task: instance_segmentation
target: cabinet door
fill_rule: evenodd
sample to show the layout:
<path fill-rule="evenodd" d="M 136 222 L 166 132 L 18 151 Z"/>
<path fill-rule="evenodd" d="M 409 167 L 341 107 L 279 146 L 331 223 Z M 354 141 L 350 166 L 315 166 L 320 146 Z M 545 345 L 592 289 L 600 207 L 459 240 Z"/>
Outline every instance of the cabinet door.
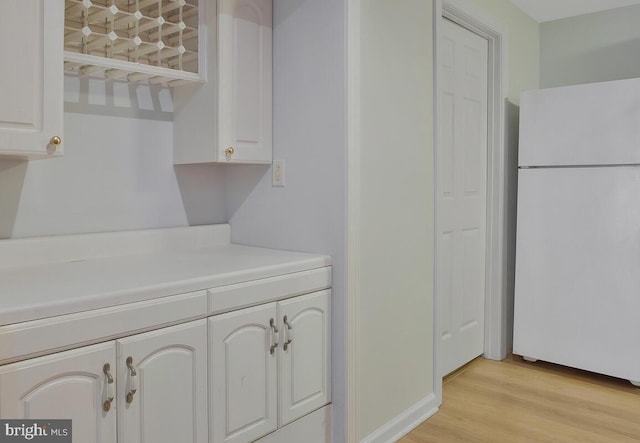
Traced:
<path fill-rule="evenodd" d="M 54 136 L 62 137 L 63 117 L 63 54 L 64 2 L 60 0 L 1 0 L 0 5 L 0 39 L 3 43 L 0 53 L 4 66 L 0 71 L 0 87 L 2 91 L 0 103 L 0 155 L 29 158 L 63 153 L 61 147 L 50 143 Z"/>
<path fill-rule="evenodd" d="M 330 402 L 330 300 L 330 290 L 315 293 L 278 302 L 278 315 L 281 325 L 280 367 L 279 387 L 280 393 L 279 426 L 283 426 Z"/>
<path fill-rule="evenodd" d="M 207 343 L 206 320 L 201 320 L 117 340 L 118 364 L 118 395 L 119 443 L 208 443 L 207 384 Z"/>
<path fill-rule="evenodd" d="M 276 322 L 276 304 L 269 304 L 220 315 L 210 318 L 210 379 L 211 431 L 214 443 L 243 443 L 250 442 L 276 429 L 277 425 L 277 351 L 271 349 L 277 336 L 270 324 Z"/>
<path fill-rule="evenodd" d="M 110 410 L 104 412 L 103 403 L 115 395 L 116 378 L 115 367 L 115 347 L 113 342 L 109 342 L 7 365 L 0 368 L 0 417 L 7 419 L 72 419 L 72 437 L 74 443 L 116 443 L 116 421 L 115 400 L 110 405 Z M 109 364 L 110 376 L 104 373 L 104 364 Z"/>
<path fill-rule="evenodd" d="M 218 0 L 219 98 L 219 129 L 218 158 L 222 161 L 245 163 L 271 163 L 272 153 L 272 0 Z M 228 154 L 227 148 L 233 148 L 233 154 Z"/>

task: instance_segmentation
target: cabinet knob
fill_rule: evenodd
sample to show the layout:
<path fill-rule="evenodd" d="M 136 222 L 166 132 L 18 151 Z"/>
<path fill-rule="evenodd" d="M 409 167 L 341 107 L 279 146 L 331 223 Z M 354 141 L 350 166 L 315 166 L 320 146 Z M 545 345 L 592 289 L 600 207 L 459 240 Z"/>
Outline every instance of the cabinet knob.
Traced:
<path fill-rule="evenodd" d="M 228 156 L 230 156 L 234 154 L 235 150 L 233 147 L 229 147 L 225 149 L 225 154 Z"/>
<path fill-rule="evenodd" d="M 61 137 L 57 136 L 53 136 L 50 140 L 48 145 L 46 147 L 47 153 L 51 155 L 56 153 L 57 148 L 61 145 L 62 142 Z"/>

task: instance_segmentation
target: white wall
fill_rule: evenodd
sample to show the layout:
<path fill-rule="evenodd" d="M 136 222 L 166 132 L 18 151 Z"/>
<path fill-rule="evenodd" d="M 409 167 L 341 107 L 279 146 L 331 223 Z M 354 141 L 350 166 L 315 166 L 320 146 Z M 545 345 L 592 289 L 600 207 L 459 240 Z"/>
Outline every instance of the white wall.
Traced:
<path fill-rule="evenodd" d="M 361 439 L 390 426 L 390 422 L 433 394 L 433 221 L 434 217 L 433 186 L 433 51 L 432 1 L 419 0 L 363 0 L 361 4 L 360 129 L 360 219 L 358 229 L 360 237 L 360 251 L 354 251 L 360 266 L 358 276 L 360 315 L 359 336 L 360 358 L 358 363 L 359 397 L 358 419 Z"/>
<path fill-rule="evenodd" d="M 174 168 L 172 158 L 172 105 L 169 90 L 132 83 L 109 82 L 65 77 L 64 157 L 28 162 L 0 161 L 0 238 L 21 237 L 164 227 L 226 222 L 224 183 L 225 169 L 206 166 L 182 166 Z"/>
<path fill-rule="evenodd" d="M 271 187 L 271 169 L 267 166 L 241 166 L 227 170 L 227 213 L 232 226 L 233 242 L 276 248 L 330 254 L 333 260 L 332 321 L 332 357 L 334 417 L 334 442 L 344 442 L 345 368 L 345 322 L 344 315 L 346 299 L 345 283 L 346 177 L 345 58 L 345 2 L 341 0 L 274 0 L 274 47 L 273 158 L 286 160 L 285 188 Z"/>
<path fill-rule="evenodd" d="M 626 7 L 543 23 L 541 25 L 540 45 L 541 55 L 540 81 L 542 87 L 550 87 L 640 77 L 640 5 Z"/>
<path fill-rule="evenodd" d="M 508 90 L 507 95 L 509 102 L 519 107 L 521 91 L 538 88 L 540 67 L 540 25 L 524 13 L 509 0 L 459 0 L 463 2 L 470 2 L 483 13 L 488 15 L 503 25 L 507 33 Z"/>

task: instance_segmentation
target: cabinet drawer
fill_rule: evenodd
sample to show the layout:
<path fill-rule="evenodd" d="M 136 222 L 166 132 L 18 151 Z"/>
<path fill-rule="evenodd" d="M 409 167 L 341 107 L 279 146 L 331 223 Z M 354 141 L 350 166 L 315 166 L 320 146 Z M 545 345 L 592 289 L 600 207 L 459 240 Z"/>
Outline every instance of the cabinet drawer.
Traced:
<path fill-rule="evenodd" d="M 255 305 L 284 299 L 299 295 L 329 288 L 331 284 L 331 266 L 294 273 L 211 289 L 208 290 L 209 306 L 209 315 L 222 313 Z"/>
<path fill-rule="evenodd" d="M 6 363 L 38 355 L 75 347 L 85 344 L 93 343 L 192 319 L 204 317 L 207 309 L 206 290 L 174 296 L 89 311 L 10 325 L 0 327 L 0 363 Z"/>

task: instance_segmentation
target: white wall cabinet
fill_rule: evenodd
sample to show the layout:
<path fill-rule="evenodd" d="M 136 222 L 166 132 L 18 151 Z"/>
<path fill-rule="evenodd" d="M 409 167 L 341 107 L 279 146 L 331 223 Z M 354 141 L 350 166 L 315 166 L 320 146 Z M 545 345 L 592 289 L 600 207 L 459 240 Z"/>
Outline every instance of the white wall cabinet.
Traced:
<path fill-rule="evenodd" d="M 141 443 L 208 443 L 207 410 L 207 348 L 206 319 L 183 324 L 104 343 L 11 364 L 0 368 L 0 418 L 73 419 L 73 442 L 90 443 L 132 442 Z"/>
<path fill-rule="evenodd" d="M 133 81 L 147 81 L 152 84 L 165 83 L 170 86 L 193 82 L 201 82 L 205 79 L 200 73 L 200 63 L 206 48 L 200 48 L 200 11 L 206 0 L 169 0 L 107 1 L 65 0 L 64 57 L 64 71 L 75 73 L 88 72 L 110 78 L 129 79 Z"/>
<path fill-rule="evenodd" d="M 174 101 L 174 160 L 176 164 L 221 162 L 226 163 L 270 163 L 272 156 L 272 0 L 207 0 L 200 12 L 208 29 L 198 43 L 199 51 L 206 50 L 206 56 L 200 57 L 201 73 L 183 72 L 183 76 L 192 76 L 196 79 L 207 77 L 206 84 L 186 85 L 175 90 Z M 0 70 L 0 83 L 3 87 L 3 98 L 0 104 L 0 156 L 24 159 L 41 158 L 62 155 L 64 46 L 65 40 L 64 24 L 65 4 L 62 0 L 5 0 L 0 3 L 0 36 L 4 42 L 21 42 L 4 45 L 0 52 L 4 60 L 11 60 L 11 69 Z M 135 80 L 145 77 L 170 81 L 150 65 L 146 74 L 136 74 Z M 69 70 L 77 69 L 85 63 L 72 57 L 86 55 L 67 52 Z M 116 76 L 128 72 L 126 67 L 118 65 L 112 70 Z M 118 64 L 118 60 L 105 59 L 108 63 L 101 68 L 109 70 L 109 62 Z M 94 63 L 101 66 L 101 57 L 94 57 Z"/>
<path fill-rule="evenodd" d="M 210 377 L 211 433 L 214 443 L 245 443 L 253 441 L 325 405 L 330 402 L 330 325 L 329 290 L 287 300 L 210 317 Z"/>
<path fill-rule="evenodd" d="M 203 163 L 270 163 L 272 158 L 272 0 L 217 0 L 217 12 L 210 6 L 206 13 L 209 32 L 207 42 L 209 48 L 207 64 L 208 80 L 206 84 L 181 87 L 174 91 L 174 164 Z M 217 55 L 212 49 L 217 47 Z"/>
<path fill-rule="evenodd" d="M 0 102 L 0 156 L 25 159 L 62 155 L 63 104 L 63 50 L 64 4 L 63 0 L 3 0 L 0 4 L 0 38 L 4 43 L 0 51 L 5 66 L 0 71 L 0 86 L 2 90 L 2 98 Z"/>

